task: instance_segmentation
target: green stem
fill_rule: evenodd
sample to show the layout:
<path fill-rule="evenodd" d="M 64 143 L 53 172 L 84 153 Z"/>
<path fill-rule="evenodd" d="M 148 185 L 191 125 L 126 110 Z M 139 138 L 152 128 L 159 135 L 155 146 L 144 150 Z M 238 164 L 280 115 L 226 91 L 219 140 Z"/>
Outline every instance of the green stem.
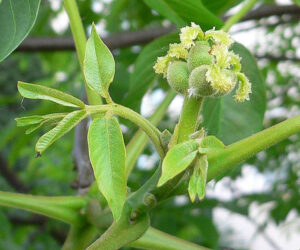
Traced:
<path fill-rule="evenodd" d="M 82 197 L 54 197 L 36 196 L 20 194 L 5 192 L 0 191 L 0 205 L 21 209 L 40 214 L 60 220 L 73 225 L 78 225 L 82 223 L 82 218 L 79 214 L 79 210 L 87 205 L 88 201 Z"/>
<path fill-rule="evenodd" d="M 87 248 L 99 234 L 100 233 L 98 229 L 94 226 L 90 224 L 81 227 L 71 226 L 71 228 L 69 232 L 66 240 L 63 245 L 62 250 L 82 250 Z"/>
<path fill-rule="evenodd" d="M 136 132 L 136 133 L 129 142 L 126 147 L 127 154 L 126 155 L 126 173 L 128 177 L 133 168 L 139 155 L 140 155 L 147 143 L 147 135 L 141 129 Z M 169 106 L 172 101 L 176 95 L 176 91 L 170 90 L 166 95 L 164 99 L 160 104 L 157 109 L 154 113 L 149 119 L 150 121 L 153 125 L 157 125 L 162 118 L 164 117 L 165 113 Z"/>
<path fill-rule="evenodd" d="M 175 250 L 208 250 L 208 248 L 202 247 L 188 241 L 183 240 L 174 236 L 168 234 L 158 230 L 151 227 L 150 227 L 144 235 L 136 241 L 133 242 L 129 244 L 129 246 L 141 249 L 154 249 Z"/>
<path fill-rule="evenodd" d="M 188 95 L 186 95 L 184 99 L 184 101 L 181 113 L 180 119 L 178 123 L 176 129 L 178 130 L 173 134 L 178 135 L 177 142 L 178 143 L 188 140 L 190 135 L 195 132 L 197 128 L 197 124 L 199 117 L 201 107 L 202 99 L 198 99 L 194 97 L 188 97 Z"/>
<path fill-rule="evenodd" d="M 89 88 L 85 80 L 85 79 L 83 71 L 83 64 L 85 53 L 86 41 L 86 37 L 84 29 L 76 2 L 76 0 L 64 0 L 64 6 L 69 17 L 70 24 L 77 53 L 82 73 L 83 78 L 85 83 L 85 87 L 89 104 L 97 105 L 102 103 L 100 96 L 95 92 Z"/>
<path fill-rule="evenodd" d="M 161 157 L 163 158 L 165 153 L 160 141 L 160 131 L 150 122 L 139 114 L 130 109 L 118 104 L 108 104 L 106 105 L 100 105 L 86 106 L 86 109 L 91 115 L 94 114 L 106 112 L 108 111 L 120 116 L 131 121 L 140 127 L 146 133 L 153 143 L 156 148 L 156 149 L 160 156 Z"/>
<path fill-rule="evenodd" d="M 248 0 L 248 2 L 244 4 L 242 8 L 235 14 L 228 19 L 225 23 L 222 29 L 227 32 L 231 27 L 233 25 L 243 18 L 256 3 L 259 0 Z"/>
<path fill-rule="evenodd" d="M 186 94 L 184 101 L 179 121 L 175 129 L 173 136 L 171 140 L 171 146 L 176 145 L 174 144 L 180 143 L 189 139 L 189 136 L 197 130 L 202 101 L 204 99 L 197 99 L 193 97 L 189 97 Z M 159 202 L 160 201 L 166 199 L 180 183 L 185 172 L 183 172 L 162 186 L 153 191 L 153 193 Z"/>
<path fill-rule="evenodd" d="M 134 221 L 130 221 L 129 216 L 130 218 L 131 208 L 127 202 L 124 207 L 123 212 L 121 218 L 117 222 L 115 221 L 105 233 L 97 240 L 93 244 L 86 249 L 91 250 L 112 250 L 119 249 L 125 245 L 137 239 L 143 235 L 148 228 L 150 220 L 149 219 L 149 215 L 145 214 L 141 216 Z"/>
<path fill-rule="evenodd" d="M 300 115 L 282 122 L 278 124 L 237 142 L 228 146 L 223 150 L 213 153 L 208 154 L 209 167 L 208 172 L 208 180 L 212 180 L 214 178 L 230 169 L 235 165 L 242 162 L 258 153 L 283 140 L 296 133 L 300 133 Z"/>

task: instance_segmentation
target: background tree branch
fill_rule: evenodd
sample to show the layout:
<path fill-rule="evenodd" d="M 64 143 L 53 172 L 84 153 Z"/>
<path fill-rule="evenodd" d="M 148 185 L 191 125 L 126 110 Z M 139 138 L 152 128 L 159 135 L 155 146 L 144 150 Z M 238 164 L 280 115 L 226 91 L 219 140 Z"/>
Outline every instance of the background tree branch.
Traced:
<path fill-rule="evenodd" d="M 137 31 L 122 32 L 113 34 L 103 39 L 105 43 L 111 50 L 124 47 L 135 45 L 144 44 L 149 42 L 161 36 L 169 33 L 175 30 L 175 26 L 168 27 L 163 27 L 151 29 L 145 29 Z M 17 51 L 25 52 L 44 51 L 52 51 L 71 50 L 75 50 L 74 42 L 72 37 L 29 37 L 24 40 L 18 48 Z M 264 5 L 256 9 L 249 12 L 241 21 L 256 20 L 276 15 L 276 16 L 285 15 L 283 14 L 291 15 L 294 19 L 300 17 L 300 8 L 296 5 L 272 5 Z M 226 16 L 222 18 L 225 20 L 230 16 Z"/>

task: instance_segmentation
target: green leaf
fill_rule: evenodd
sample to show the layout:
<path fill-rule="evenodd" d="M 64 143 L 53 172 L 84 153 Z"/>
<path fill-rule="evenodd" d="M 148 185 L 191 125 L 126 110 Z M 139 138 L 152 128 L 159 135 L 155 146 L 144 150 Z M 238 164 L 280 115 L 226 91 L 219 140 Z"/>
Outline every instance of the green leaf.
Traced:
<path fill-rule="evenodd" d="M 203 154 L 206 153 L 218 150 L 226 148 L 225 147 L 225 146 L 222 141 L 221 141 L 217 138 L 214 136 L 208 136 L 204 138 L 203 139 L 199 148 L 199 152 Z"/>
<path fill-rule="evenodd" d="M 179 27 L 185 26 L 187 24 L 185 20 L 180 17 L 178 13 L 175 13 L 177 12 L 173 10 L 172 6 L 168 5 L 170 4 L 165 1 L 149 0 L 144 0 L 145 3 L 150 7 L 156 10 L 162 15 L 168 18 Z"/>
<path fill-rule="evenodd" d="M 30 116 L 18 118 L 15 119 L 17 123 L 17 126 L 20 127 L 24 126 L 33 125 L 41 122 L 45 119 L 41 116 L 37 115 L 32 115 L 34 116 Z"/>
<path fill-rule="evenodd" d="M 213 13 L 217 15 L 220 15 L 224 13 L 229 9 L 237 5 L 243 1 L 241 0 L 202 0 L 203 5 Z"/>
<path fill-rule="evenodd" d="M 153 69 L 153 67 L 158 57 L 166 54 L 169 48 L 169 44 L 172 43 L 179 42 L 179 38 L 178 33 L 173 33 L 159 38 L 150 43 L 143 49 L 138 57 L 135 62 L 134 66 L 134 70 L 130 78 L 130 87 L 128 95 L 124 103 L 127 107 L 128 106 L 133 109 L 138 110 L 140 106 L 142 99 L 144 95 L 149 89 L 152 83 L 154 82 L 156 75 Z M 165 81 L 166 86 L 168 86 L 167 82 Z"/>
<path fill-rule="evenodd" d="M 45 122 L 40 122 L 42 123 L 36 124 L 27 129 L 25 132 L 26 135 L 30 134 L 35 131 L 42 127 L 43 126 Z"/>
<path fill-rule="evenodd" d="M 204 198 L 205 194 L 207 178 L 208 164 L 207 156 L 205 155 L 201 156 L 200 156 L 197 162 L 195 167 L 199 169 L 200 175 L 198 176 L 197 187 L 197 194 L 200 200 L 201 200 Z"/>
<path fill-rule="evenodd" d="M 67 115 L 67 113 L 52 113 L 54 114 L 42 115 L 44 116 L 39 115 L 35 115 L 18 118 L 15 118 L 18 127 L 33 125 L 38 124 L 36 123 L 41 123 L 42 121 L 49 120 L 56 120 L 61 119 Z"/>
<path fill-rule="evenodd" d="M 300 0 L 293 0 L 293 1 L 296 5 L 300 6 Z"/>
<path fill-rule="evenodd" d="M 95 26 L 93 23 L 91 36 L 87 41 L 85 54 L 84 65 L 84 72 L 86 80 L 90 88 L 97 91 L 100 95 L 106 98 L 109 96 L 108 91 L 110 84 L 113 80 L 115 72 L 115 62 L 113 56 L 110 51 L 100 38 L 95 28 Z"/>
<path fill-rule="evenodd" d="M 161 186 L 168 181 L 186 169 L 192 162 L 196 156 L 197 155 L 197 151 L 199 146 L 197 142 L 193 140 L 190 140 L 176 145 L 169 150 L 166 156 L 163 161 L 162 166 L 162 174 L 159 180 L 158 185 L 159 186 Z"/>
<path fill-rule="evenodd" d="M 18 81 L 18 90 L 23 97 L 31 99 L 40 99 L 49 100 L 65 106 L 75 107 L 80 108 L 84 108 L 85 104 L 80 100 L 74 97 L 73 96 L 57 90 L 43 86 L 35 84 L 26 83 Z"/>
<path fill-rule="evenodd" d="M 79 110 L 70 113 L 63 118 L 57 125 L 57 126 L 39 138 L 38 142 L 36 144 L 36 150 L 39 154 L 43 153 L 46 149 L 58 139 L 68 132 L 87 116 L 87 112 L 84 110 Z"/>
<path fill-rule="evenodd" d="M 6 58 L 10 53 L 16 49 L 19 44 L 23 41 L 28 34 L 32 28 L 36 19 L 40 3 L 40 0 L 21 0 L 15 1 L 7 0 L 0 4 L 0 10 L 0 62 Z"/>
<path fill-rule="evenodd" d="M 242 58 L 241 62 L 242 66 L 242 72 L 244 72 L 252 84 L 252 93 L 250 96 L 250 101 L 246 101 L 243 103 L 236 103 L 233 99 L 234 91 L 229 95 L 219 98 L 205 98 L 202 109 L 203 111 L 203 125 L 210 135 L 214 135 L 221 139 L 227 145 L 232 143 L 259 131 L 263 128 L 263 120 L 266 107 L 266 94 L 264 82 L 255 60 L 249 51 L 242 45 L 236 42 L 231 49 Z"/>
<path fill-rule="evenodd" d="M 90 126 L 88 136 L 89 154 L 97 183 L 100 191 L 106 199 L 112 212 L 114 219 L 117 220 L 120 218 L 126 198 L 126 190 L 125 157 L 125 147 L 121 130 L 118 122 L 116 118 L 111 118 L 106 117 L 99 119 L 95 119 Z"/>
<path fill-rule="evenodd" d="M 197 194 L 200 200 L 204 199 L 205 193 L 207 179 L 207 175 L 208 165 L 207 157 L 206 155 L 202 155 L 197 158 L 194 168 L 193 173 L 189 181 L 188 190 L 191 201 L 194 202 L 196 197 Z"/>
<path fill-rule="evenodd" d="M 172 21 L 179 27 L 185 26 L 186 25 L 190 25 L 191 21 L 201 25 L 201 27 L 205 29 L 209 29 L 214 27 L 221 28 L 223 24 L 219 18 L 213 14 L 204 6 L 200 0 L 183 0 L 185 1 L 179 0 L 143 0 L 147 5 L 155 10 Z"/>

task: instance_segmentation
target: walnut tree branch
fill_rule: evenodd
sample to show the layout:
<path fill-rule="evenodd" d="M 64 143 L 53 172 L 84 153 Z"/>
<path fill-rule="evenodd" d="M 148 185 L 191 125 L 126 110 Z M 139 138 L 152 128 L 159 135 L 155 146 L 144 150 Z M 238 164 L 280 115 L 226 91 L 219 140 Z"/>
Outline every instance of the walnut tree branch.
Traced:
<path fill-rule="evenodd" d="M 148 43 L 156 38 L 169 33 L 175 30 L 174 26 L 170 27 L 164 27 L 149 29 L 144 29 L 137 31 L 122 32 L 111 35 L 104 39 L 103 39 L 106 44 L 110 49 L 120 48 L 135 45 Z M 17 51 L 27 52 L 42 51 L 50 51 L 73 50 L 75 49 L 74 43 L 72 37 L 29 37 L 23 41 L 21 45 L 18 47 Z M 286 14 L 295 16 L 300 18 L 300 8 L 296 5 L 274 5 L 268 4 L 251 11 L 240 21 L 257 20 L 261 18 L 269 17 L 274 15 L 278 16 Z M 226 16 L 222 19 L 226 20 L 229 16 Z"/>

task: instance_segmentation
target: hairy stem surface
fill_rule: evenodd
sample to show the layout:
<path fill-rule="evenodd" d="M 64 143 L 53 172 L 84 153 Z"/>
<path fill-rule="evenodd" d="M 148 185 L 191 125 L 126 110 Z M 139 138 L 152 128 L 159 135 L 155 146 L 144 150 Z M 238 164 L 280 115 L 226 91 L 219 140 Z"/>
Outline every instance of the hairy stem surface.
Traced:
<path fill-rule="evenodd" d="M 53 197 L 37 196 L 4 192 L 0 191 L 0 205 L 5 206 L 21 209 L 40 214 L 60 220 L 73 225 L 78 225 L 82 223 L 82 217 L 79 213 L 79 210 L 87 205 L 88 201 L 82 197 Z"/>
<path fill-rule="evenodd" d="M 165 153 L 160 141 L 160 131 L 149 121 L 139 114 L 132 110 L 121 105 L 115 104 L 109 104 L 105 105 L 100 105 L 86 106 L 86 110 L 91 114 L 101 113 L 106 112 L 112 112 L 112 113 L 120 116 L 131 121 L 140 127 L 146 133 L 153 143 L 160 156 L 163 158 Z"/>
<path fill-rule="evenodd" d="M 144 130 L 138 130 L 127 145 L 126 148 L 127 152 L 126 157 L 126 172 L 127 176 L 129 175 L 133 168 L 139 155 L 140 155 L 147 143 L 147 135 L 142 131 Z M 170 90 L 165 97 L 149 120 L 153 125 L 157 125 L 159 122 L 164 116 L 168 107 L 176 95 L 176 91 Z"/>
<path fill-rule="evenodd" d="M 264 150 L 296 133 L 300 133 L 300 115 L 296 116 L 296 117 L 289 119 L 271 127 L 253 135 L 228 146 L 223 150 L 208 154 L 209 167 L 208 170 L 208 180 L 211 180 L 221 174 L 225 172 L 231 168 L 235 165 L 244 161 L 261 151 Z"/>
<path fill-rule="evenodd" d="M 154 249 L 175 250 L 208 250 L 208 248 L 203 247 L 187 241 L 181 239 L 171 235 L 150 227 L 147 231 L 141 238 L 136 241 L 129 244 L 129 246 L 141 249 Z"/>

